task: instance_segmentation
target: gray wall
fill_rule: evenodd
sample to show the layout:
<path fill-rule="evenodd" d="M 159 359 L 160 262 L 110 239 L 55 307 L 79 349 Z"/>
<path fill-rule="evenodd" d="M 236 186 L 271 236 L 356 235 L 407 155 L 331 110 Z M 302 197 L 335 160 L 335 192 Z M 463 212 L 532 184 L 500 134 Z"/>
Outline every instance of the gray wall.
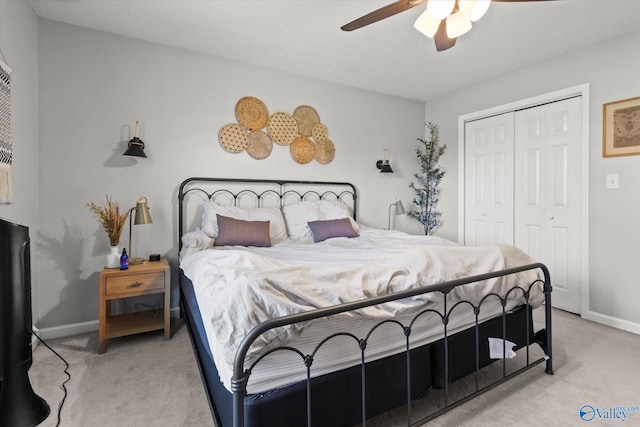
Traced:
<path fill-rule="evenodd" d="M 37 123 L 38 118 L 37 105 L 37 18 L 28 3 L 23 1 L 0 1 L 0 48 L 6 62 L 12 70 L 12 119 L 13 141 L 13 196 L 11 204 L 0 204 L 0 217 L 21 223 L 29 226 L 32 243 L 32 280 L 34 285 L 33 296 L 33 317 L 36 324 L 39 317 L 40 299 L 38 289 L 39 280 L 38 269 L 39 260 L 35 252 L 39 242 L 38 158 Z"/>
<path fill-rule="evenodd" d="M 39 105 L 40 227 L 45 245 L 41 246 L 40 275 L 48 280 L 40 284 L 43 301 L 41 326 L 49 329 L 50 335 L 58 335 L 96 327 L 99 273 L 109 250 L 106 234 L 84 205 L 89 201 L 102 202 L 108 193 L 124 208 L 132 207 L 141 194 L 148 198 L 154 224 L 135 227 L 134 256 L 146 256 L 150 253 L 177 256 L 176 227 L 176 197 L 178 184 L 188 176 L 258 177 L 352 181 L 357 186 L 361 196 L 359 206 L 361 223 L 387 227 L 388 207 L 396 196 L 410 202 L 409 178 L 417 168 L 413 154 L 416 138 L 424 134 L 424 104 L 242 64 L 196 53 L 40 19 L 38 45 Z M 293 161 L 286 147 L 276 146 L 271 156 L 264 160 L 254 160 L 245 153 L 231 155 L 220 146 L 217 135 L 221 126 L 235 121 L 234 105 L 242 96 L 254 96 L 263 100 L 271 112 L 282 111 L 292 113 L 297 105 L 309 104 L 317 110 L 336 147 L 336 159 L 326 166 L 315 163 L 300 165 Z M 147 146 L 148 159 L 135 160 L 121 156 L 137 119 L 141 121 L 141 138 Z M 389 147 L 392 165 L 398 173 L 388 176 L 379 174 L 374 165 L 385 147 Z M 120 243 L 128 243 L 128 233 L 126 229 Z M 402 219 L 409 230 L 413 226 L 408 219 Z"/>
<path fill-rule="evenodd" d="M 442 160 L 447 170 L 440 207 L 445 217 L 438 235 L 457 239 L 457 116 L 584 83 L 590 83 L 590 301 L 588 317 L 631 330 L 639 331 L 638 255 L 640 244 L 640 157 L 601 158 L 601 103 L 640 95 L 640 58 L 635 54 L 640 34 L 632 35 L 565 56 L 428 103 L 426 107 L 409 101 L 281 73 L 181 50 L 38 19 L 25 2 L 0 2 L 0 48 L 14 72 L 14 199 L 12 205 L 0 205 L 0 216 L 30 225 L 37 253 L 34 257 L 34 318 L 42 318 L 41 326 L 65 334 L 82 328 L 95 329 L 97 314 L 97 280 L 109 244 L 105 234 L 85 207 L 87 201 L 101 202 L 108 193 L 125 208 L 133 205 L 140 194 L 149 198 L 154 224 L 136 227 L 136 256 L 155 252 L 175 256 L 175 196 L 178 183 L 187 176 L 200 175 L 349 180 L 355 182 L 361 193 L 361 222 L 386 228 L 389 203 L 398 196 L 409 206 L 412 195 L 407 186 L 417 168 L 414 156 L 415 138 L 424 134 L 423 121 L 433 121 L 440 125 L 442 141 L 450 146 Z M 329 165 L 297 165 L 280 146 L 268 159 L 261 161 L 226 153 L 217 142 L 217 131 L 225 124 L 234 121 L 233 107 L 240 96 L 259 96 L 272 111 L 291 111 L 300 103 L 316 107 L 337 148 L 336 160 Z M 135 161 L 121 156 L 136 119 L 140 121 L 149 159 Z M 385 147 L 390 148 L 394 176 L 380 176 L 373 167 Z M 605 176 L 610 173 L 620 174 L 620 190 L 605 190 Z M 407 218 L 399 217 L 398 228 L 419 234 L 421 228 Z"/>
<path fill-rule="evenodd" d="M 426 121 L 434 121 L 441 126 L 442 140 L 449 143 L 449 150 L 444 161 L 448 171 L 443 186 L 442 211 L 447 221 L 440 231 L 440 235 L 456 240 L 458 211 L 458 166 L 457 162 L 458 116 L 585 83 L 590 83 L 589 164 L 589 213 L 590 217 L 589 290 L 589 312 L 582 314 L 588 318 L 640 333 L 640 290 L 637 285 L 640 274 L 640 170 L 640 156 L 602 158 L 602 103 L 640 96 L 640 57 L 637 53 L 640 42 L 640 32 L 630 35 L 562 56 L 554 60 L 536 65 L 512 74 L 427 103 L 426 108 Z M 612 173 L 619 174 L 620 189 L 606 190 L 605 176 Z"/>

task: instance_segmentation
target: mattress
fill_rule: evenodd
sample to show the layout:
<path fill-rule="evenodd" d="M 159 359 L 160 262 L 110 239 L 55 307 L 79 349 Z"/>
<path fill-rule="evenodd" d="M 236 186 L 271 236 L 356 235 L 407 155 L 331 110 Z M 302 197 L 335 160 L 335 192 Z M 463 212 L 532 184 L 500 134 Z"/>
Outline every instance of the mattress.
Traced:
<path fill-rule="evenodd" d="M 230 391 L 235 352 L 240 341 L 252 327 L 269 318 L 390 293 L 535 262 L 525 254 L 512 247 L 500 246 L 468 248 L 435 237 L 415 236 L 363 227 L 357 239 L 338 238 L 319 243 L 287 240 L 269 248 L 226 247 L 196 251 L 184 257 L 180 263 L 184 273 L 193 283 L 209 346 L 222 383 Z M 362 355 L 358 340 L 369 336 L 364 357 L 367 362 L 382 358 L 438 340 L 443 336 L 444 327 L 442 317 L 435 312 L 445 313 L 445 296 L 438 292 L 341 315 L 332 316 L 289 328 L 280 329 L 260 338 L 247 357 L 245 367 L 255 361 L 260 354 L 279 346 L 296 347 L 302 355 L 312 354 L 318 343 L 336 332 L 349 333 L 328 339 L 314 355 L 310 373 L 314 377 L 360 364 Z M 486 296 L 494 292 L 503 296 L 514 284 L 527 290 L 538 274 L 530 271 L 508 279 L 497 279 L 457 288 L 446 296 L 447 333 L 452 334 L 476 323 L 476 315 L 471 304 L 461 304 L 451 310 L 457 300 L 465 299 L 476 305 L 484 298 L 479 315 L 480 322 L 524 303 L 523 292 L 511 292 L 504 309 L 498 297 Z M 248 393 L 259 393 L 305 379 L 308 372 L 301 355 L 291 351 L 276 351 L 261 360 L 253 369 L 247 387 Z M 528 303 L 534 307 L 541 304 L 543 297 L 541 285 L 532 287 Z M 418 319 L 413 326 L 408 341 L 403 327 L 409 325 L 417 315 Z M 432 311 L 419 315 L 424 309 Z"/>

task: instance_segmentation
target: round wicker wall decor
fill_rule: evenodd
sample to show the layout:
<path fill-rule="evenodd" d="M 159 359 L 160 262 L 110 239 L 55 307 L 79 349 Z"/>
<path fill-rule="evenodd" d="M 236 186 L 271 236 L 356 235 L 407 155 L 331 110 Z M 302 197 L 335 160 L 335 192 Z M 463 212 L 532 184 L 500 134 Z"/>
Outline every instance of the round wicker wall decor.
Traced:
<path fill-rule="evenodd" d="M 327 164 L 332 162 L 335 156 L 335 147 L 333 143 L 330 139 L 326 139 L 323 141 L 316 143 L 316 148 L 315 159 L 318 163 L 323 164 Z"/>
<path fill-rule="evenodd" d="M 299 135 L 304 136 L 311 136 L 313 127 L 321 122 L 318 114 L 316 110 L 312 107 L 307 105 L 302 105 L 297 107 L 294 111 L 293 115 L 296 120 L 298 124 L 299 131 Z"/>
<path fill-rule="evenodd" d="M 260 130 L 266 126 L 269 118 L 268 110 L 265 104 L 257 98 L 253 97 L 243 97 L 237 102 L 235 110 L 236 118 L 240 124 L 251 130 Z"/>
<path fill-rule="evenodd" d="M 282 112 L 277 112 L 272 114 L 267 124 L 267 130 L 269 135 L 273 140 L 275 142 L 280 145 L 288 145 L 292 143 L 298 135 L 298 124 L 296 120 L 292 115 Z"/>
<path fill-rule="evenodd" d="M 222 146 L 228 151 L 232 153 L 239 153 L 245 150 L 249 144 L 249 131 L 239 124 L 231 123 L 222 127 L 219 132 L 219 140 Z"/>
<path fill-rule="evenodd" d="M 290 151 L 292 156 L 295 161 L 301 164 L 305 164 L 310 162 L 314 159 L 316 151 L 316 147 L 314 143 L 306 137 L 300 136 L 293 141 L 290 146 Z"/>
<path fill-rule="evenodd" d="M 313 126 L 311 133 L 313 138 L 316 142 L 322 142 L 326 140 L 328 136 L 328 130 L 327 128 L 324 124 L 320 123 Z"/>
<path fill-rule="evenodd" d="M 249 135 L 249 143 L 246 149 L 247 153 L 252 157 L 259 160 L 263 159 L 269 156 L 272 152 L 273 144 L 269 136 L 265 132 L 261 131 L 252 131 Z"/>

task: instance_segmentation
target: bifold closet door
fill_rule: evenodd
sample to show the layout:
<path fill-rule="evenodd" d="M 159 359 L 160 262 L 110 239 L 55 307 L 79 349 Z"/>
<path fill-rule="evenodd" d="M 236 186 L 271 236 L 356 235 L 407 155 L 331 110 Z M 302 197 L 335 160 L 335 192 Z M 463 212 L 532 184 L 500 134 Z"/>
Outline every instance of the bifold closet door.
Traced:
<path fill-rule="evenodd" d="M 514 112 L 502 114 L 465 123 L 465 245 L 476 245 L 500 243 L 514 244 L 514 160 Z"/>
<path fill-rule="evenodd" d="M 582 129 L 582 101 L 580 96 L 515 112 L 515 245 L 549 267 L 553 283 L 552 306 L 580 314 L 583 276 L 583 226 L 584 186 L 583 179 L 584 165 Z"/>

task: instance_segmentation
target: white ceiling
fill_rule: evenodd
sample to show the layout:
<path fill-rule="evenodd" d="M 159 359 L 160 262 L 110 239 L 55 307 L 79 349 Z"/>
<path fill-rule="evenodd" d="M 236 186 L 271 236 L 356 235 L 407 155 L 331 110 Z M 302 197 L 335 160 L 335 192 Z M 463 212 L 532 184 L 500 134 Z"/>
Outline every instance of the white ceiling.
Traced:
<path fill-rule="evenodd" d="M 40 17 L 196 51 L 283 71 L 420 101 L 426 101 L 528 66 L 627 33 L 640 30 L 640 0 L 567 0 L 514 3 L 493 3 L 485 16 L 448 51 L 436 52 L 433 42 L 415 30 L 412 25 L 424 9 L 423 5 L 352 32 L 341 32 L 340 26 L 393 1 L 303 0 L 29 0 L 36 14 Z"/>

